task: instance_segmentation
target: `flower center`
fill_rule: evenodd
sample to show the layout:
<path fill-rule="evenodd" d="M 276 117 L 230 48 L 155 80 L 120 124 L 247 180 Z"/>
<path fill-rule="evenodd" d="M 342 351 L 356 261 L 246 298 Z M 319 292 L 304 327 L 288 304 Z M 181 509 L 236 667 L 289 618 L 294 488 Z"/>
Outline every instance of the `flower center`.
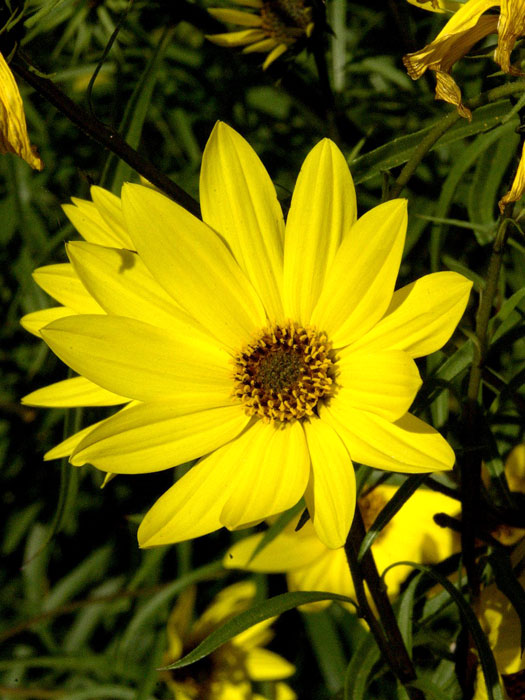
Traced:
<path fill-rule="evenodd" d="M 279 325 L 263 330 L 259 337 L 240 352 L 235 361 L 235 383 L 233 395 L 241 401 L 247 414 L 257 416 L 266 421 L 288 422 L 313 415 L 319 401 L 330 397 L 335 389 L 336 363 L 333 351 L 326 335 L 310 327 L 305 328 L 291 322 L 285 325 Z"/>
<path fill-rule="evenodd" d="M 260 12 L 262 20 L 262 30 L 270 37 L 284 43 L 293 43 L 298 38 L 306 33 L 312 20 L 312 9 L 302 0 L 264 0 L 263 5 Z"/>

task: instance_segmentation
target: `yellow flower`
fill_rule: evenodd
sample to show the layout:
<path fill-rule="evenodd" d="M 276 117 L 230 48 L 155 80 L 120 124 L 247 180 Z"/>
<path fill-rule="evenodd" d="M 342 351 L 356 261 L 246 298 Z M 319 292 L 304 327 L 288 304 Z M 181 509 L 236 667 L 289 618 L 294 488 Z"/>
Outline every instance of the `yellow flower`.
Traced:
<path fill-rule="evenodd" d="M 525 493 L 525 444 L 520 444 L 513 449 L 509 454 L 505 463 L 505 473 L 510 492 Z M 507 546 L 515 544 L 525 536 L 525 529 L 502 524 L 495 531 L 491 533 L 500 543 Z M 483 473 L 483 479 L 486 485 L 489 486 L 489 481 L 488 474 L 485 469 Z"/>
<path fill-rule="evenodd" d="M 0 154 L 12 153 L 21 157 L 34 169 L 42 170 L 44 166 L 42 161 L 38 155 L 35 147 L 30 144 L 22 100 L 14 77 L 2 54 L 0 52 Z"/>
<path fill-rule="evenodd" d="M 464 4 L 459 0 L 407 0 L 409 3 L 421 8 L 434 12 L 441 13 L 448 11 L 456 11 Z"/>
<path fill-rule="evenodd" d="M 262 534 L 253 535 L 233 545 L 224 556 L 223 565 L 227 568 L 237 568 L 266 573 L 286 573 L 290 591 L 324 591 L 348 596 L 355 599 L 355 592 L 345 555 L 344 548 L 329 549 L 319 540 L 310 521 L 295 533 L 296 519 L 252 559 L 252 555 L 262 538 Z M 451 530 L 439 527 L 433 520 L 434 513 L 443 512 L 451 516 L 457 516 L 459 512 L 459 502 L 440 494 L 420 488 L 411 497 L 378 536 L 371 547 L 380 574 L 393 563 L 404 560 L 430 564 L 439 562 L 459 550 L 459 538 Z M 367 494 L 360 497 L 358 501 L 367 529 L 371 526 L 377 515 L 397 491 L 397 487 L 386 484 L 379 485 Z M 390 598 L 396 597 L 403 582 L 412 569 L 406 566 L 396 566 L 386 573 L 385 580 Z M 302 606 L 309 611 L 324 608 L 330 602 L 321 602 Z"/>
<path fill-rule="evenodd" d="M 264 70 L 287 50 L 289 46 L 300 40 L 311 36 L 314 26 L 312 19 L 312 8 L 309 0 L 235 0 L 236 4 L 255 10 L 253 13 L 232 9 L 213 8 L 208 11 L 219 20 L 246 27 L 249 29 L 206 36 L 209 40 L 221 46 L 231 47 L 244 46 L 243 53 L 262 52 L 269 52 L 263 64 Z"/>
<path fill-rule="evenodd" d="M 294 666 L 280 656 L 263 647 L 274 637 L 269 628 L 275 618 L 257 624 L 233 638 L 204 659 L 182 669 L 163 672 L 162 676 L 172 691 L 175 700 L 266 700 L 252 689 L 252 682 L 263 681 L 280 681 L 296 672 Z M 219 593 L 197 621 L 191 624 L 195 598 L 195 588 L 189 588 L 181 594 L 170 616 L 167 629 L 168 637 L 168 649 L 165 659 L 165 665 L 173 663 L 191 651 L 213 631 L 233 617 L 246 610 L 254 603 L 256 588 L 252 581 L 246 581 L 230 586 Z M 286 683 L 275 682 L 275 700 L 295 700 L 296 695 Z"/>
<path fill-rule="evenodd" d="M 496 664 L 502 680 L 507 700 L 518 700 L 522 698 L 525 679 L 525 660 L 522 656 L 521 649 L 521 626 L 519 616 L 506 596 L 497 588 L 494 583 L 482 590 L 479 601 L 479 618 L 495 658 Z M 487 700 L 488 696 L 481 665 L 478 663 L 475 694 L 473 700 Z M 519 576 L 519 583 L 525 587 L 525 572 Z"/>
<path fill-rule="evenodd" d="M 69 459 L 77 466 L 89 463 L 106 472 L 131 474 L 158 471 L 204 456 L 157 501 L 143 520 L 138 532 L 140 546 L 163 545 L 206 534 L 224 526 L 234 530 L 291 508 L 304 495 L 317 534 L 329 548 L 343 545 L 356 507 L 353 460 L 390 471 L 425 472 L 452 468 L 455 454 L 439 432 L 407 412 L 422 382 L 413 358 L 435 351 L 450 337 L 465 307 L 472 283 L 455 272 L 434 273 L 393 292 L 406 232 L 406 203 L 402 199 L 381 204 L 356 221 L 355 189 L 343 154 L 325 138 L 308 155 L 296 184 L 286 225 L 271 180 L 254 151 L 235 131 L 220 122 L 215 128 L 204 152 L 200 189 L 204 223 L 149 186 L 126 184 L 122 193 L 122 221 L 131 242 L 124 251 L 82 241 L 67 245 L 74 272 L 96 304 L 95 312 L 66 315 L 39 330 L 49 347 L 80 376 L 126 401 L 138 401 L 90 430 L 75 446 Z M 70 284 L 55 279 L 55 297 Z"/>

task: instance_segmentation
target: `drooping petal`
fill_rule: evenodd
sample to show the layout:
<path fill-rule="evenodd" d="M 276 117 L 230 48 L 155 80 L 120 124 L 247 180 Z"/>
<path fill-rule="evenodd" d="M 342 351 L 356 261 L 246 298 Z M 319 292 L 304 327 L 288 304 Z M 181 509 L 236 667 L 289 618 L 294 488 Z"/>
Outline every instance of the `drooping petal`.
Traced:
<path fill-rule="evenodd" d="M 238 405 L 231 405 L 204 410 L 196 405 L 166 400 L 142 404 L 111 417 L 93 431 L 78 445 L 71 458 L 72 463 L 78 466 L 89 462 L 103 471 L 128 474 L 154 472 L 173 467 L 213 451 L 238 435 L 250 420 Z"/>
<path fill-rule="evenodd" d="M 13 74 L 2 54 L 0 53 L 0 154 L 13 153 L 24 159 L 33 169 L 42 170 L 44 166 L 43 162 L 39 156 L 35 147 L 31 145 L 29 138 L 22 99 Z"/>
<path fill-rule="evenodd" d="M 221 234 L 229 244 L 241 268 L 251 280 L 263 303 L 271 320 L 282 320 L 283 312 L 281 298 L 283 255 L 284 220 L 274 187 L 266 170 L 253 149 L 238 133 L 222 122 L 217 122 L 204 150 L 200 181 L 200 198 L 204 221 Z"/>
<path fill-rule="evenodd" d="M 295 667 L 285 659 L 272 651 L 257 647 L 248 652 L 245 660 L 246 668 L 249 678 L 253 681 L 266 681 L 277 680 L 289 677 L 295 672 Z"/>
<path fill-rule="evenodd" d="M 69 316 L 76 315 L 76 311 L 63 306 L 52 307 L 29 313 L 24 316 L 19 320 L 23 328 L 34 335 L 41 338 L 41 329 L 55 320 Z"/>
<path fill-rule="evenodd" d="M 303 431 L 299 422 L 294 422 L 281 428 L 272 423 L 266 424 L 258 420 L 248 433 L 243 434 L 236 442 L 235 451 L 239 450 L 239 445 L 243 443 L 242 466 L 235 478 L 235 487 L 226 501 L 220 517 L 222 524 L 231 529 L 259 520 L 286 510 L 296 504 L 302 496 L 307 485 L 310 465 L 307 447 Z"/>
<path fill-rule="evenodd" d="M 238 450 L 239 438 L 215 451 L 195 465 L 164 494 L 156 502 L 143 519 L 138 531 L 139 547 L 159 546 L 179 542 L 209 533 L 222 528 L 220 514 L 226 500 L 234 487 L 235 477 L 239 470 L 239 460 L 242 456 L 242 452 Z"/>
<path fill-rule="evenodd" d="M 363 335 L 381 318 L 389 305 L 398 273 L 405 239 L 407 220 L 406 200 L 397 199 L 377 206 L 358 219 L 340 246 L 327 276 L 318 302 L 312 314 L 311 323 L 326 331 L 335 347 L 346 345 Z"/>
<path fill-rule="evenodd" d="M 356 218 L 356 199 L 354 185 L 344 156 L 332 141 L 324 139 L 310 151 L 301 169 L 294 191 L 286 225 L 284 262 L 283 301 L 286 315 L 303 324 L 309 323 L 312 311 L 320 296 L 326 276 L 342 240 L 349 232 Z"/>
<path fill-rule="evenodd" d="M 148 269 L 137 254 L 127 250 L 104 247 L 85 242 L 74 242 L 67 245 L 67 252 L 78 276 L 88 291 L 107 313 L 135 318 L 165 328 L 170 328 L 179 333 L 187 333 L 180 324 L 196 326 L 151 275 Z"/>
<path fill-rule="evenodd" d="M 66 204 L 62 206 L 64 212 L 81 236 L 87 241 L 96 244 L 112 247 L 130 249 L 134 247 L 128 233 L 118 228 L 111 228 L 94 203 L 89 201 L 76 198 L 72 198 L 73 204 Z"/>
<path fill-rule="evenodd" d="M 395 421 L 408 411 L 422 383 L 418 369 L 414 361 L 406 352 L 399 350 L 371 351 L 367 349 L 355 351 L 351 348 L 341 351 L 338 362 L 339 374 L 336 382 L 341 388 L 331 400 L 332 404 L 341 403 L 342 405 L 374 413 L 390 421 Z"/>
<path fill-rule="evenodd" d="M 46 386 L 31 393 L 22 398 L 22 404 L 36 406 L 59 407 L 104 406 L 112 406 L 128 402 L 129 398 L 117 395 L 95 384 L 84 377 L 74 377 Z"/>
<path fill-rule="evenodd" d="M 395 292 L 389 307 L 384 316 L 368 333 L 354 343 L 353 348 L 368 351 L 387 349 L 404 350 L 413 357 L 420 357 L 434 352 L 443 346 L 453 333 L 466 307 L 472 283 L 462 275 L 454 272 L 439 272 L 427 275 Z"/>
<path fill-rule="evenodd" d="M 143 186 L 126 184 L 123 189 L 123 209 L 129 229 L 139 254 L 154 277 L 179 304 L 222 343 L 237 352 L 249 341 L 252 333 L 265 325 L 266 318 L 262 304 L 254 289 L 239 267 L 226 246 L 210 228 L 173 201 L 153 190 Z"/>
<path fill-rule="evenodd" d="M 204 402 L 208 396 L 211 406 L 227 400 L 231 392 L 231 370 L 226 352 L 208 342 L 198 332 L 182 337 L 172 332 L 133 319 L 114 316 L 100 316 L 79 315 L 57 320 L 42 330 L 42 336 L 51 349 L 69 366 L 95 383 L 115 393 L 145 401 L 172 396 L 201 394 Z"/>
<path fill-rule="evenodd" d="M 258 27 L 262 26 L 262 19 L 260 14 L 255 14 L 238 10 L 226 8 L 211 8 L 207 11 L 217 19 L 221 21 L 241 25 L 239 26 Z"/>
<path fill-rule="evenodd" d="M 499 205 L 500 213 L 503 214 L 508 203 L 519 201 L 525 192 L 525 144 L 524 144 L 519 164 L 513 181 L 510 189 L 499 201 Z"/>
<path fill-rule="evenodd" d="M 517 39 L 524 36 L 525 32 L 525 0 L 500 0 L 500 11 L 497 29 L 498 33 L 498 44 L 494 54 L 494 59 L 501 67 L 504 72 L 510 73 L 516 75 L 522 75 L 521 70 L 514 68 L 510 65 L 510 56 Z"/>
<path fill-rule="evenodd" d="M 380 416 L 335 404 L 331 406 L 323 406 L 320 411 L 321 419 L 332 426 L 344 442 L 353 461 L 377 468 L 408 473 L 420 473 L 452 469 L 455 459 L 454 452 L 446 440 L 433 428 L 416 417 L 408 413 L 393 424 Z"/>
<path fill-rule="evenodd" d="M 33 278 L 38 285 L 51 296 L 62 304 L 72 309 L 80 314 L 100 314 L 105 313 L 100 306 L 91 296 L 85 288 L 76 273 L 72 265 L 68 263 L 61 263 L 44 266 L 36 269 L 33 273 Z"/>
<path fill-rule="evenodd" d="M 328 548 L 335 549 L 344 545 L 351 525 L 355 509 L 356 497 L 356 488 L 354 468 L 346 447 L 337 433 L 331 426 L 318 419 L 304 422 L 304 428 L 308 444 L 312 467 L 310 482 L 305 497 L 317 536 Z"/>
<path fill-rule="evenodd" d="M 288 45 L 284 43 L 281 43 L 271 50 L 262 65 L 263 70 L 265 70 L 276 60 L 284 53 L 287 51 Z"/>
<path fill-rule="evenodd" d="M 234 32 L 229 32 L 211 35 L 206 35 L 206 39 L 220 46 L 227 47 L 231 47 L 244 46 L 260 40 L 264 39 L 265 35 L 263 31 L 259 29 L 250 29 Z"/>

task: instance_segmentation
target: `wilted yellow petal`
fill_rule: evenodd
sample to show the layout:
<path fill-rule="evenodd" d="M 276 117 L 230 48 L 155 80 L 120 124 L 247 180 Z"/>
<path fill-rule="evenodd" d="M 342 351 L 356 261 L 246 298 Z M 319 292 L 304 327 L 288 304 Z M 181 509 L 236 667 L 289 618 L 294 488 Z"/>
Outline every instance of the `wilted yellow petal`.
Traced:
<path fill-rule="evenodd" d="M 524 143 L 522 150 L 521 158 L 510 190 L 500 199 L 498 204 L 501 213 L 503 213 L 507 204 L 518 201 L 523 196 L 525 189 L 525 145 Z"/>

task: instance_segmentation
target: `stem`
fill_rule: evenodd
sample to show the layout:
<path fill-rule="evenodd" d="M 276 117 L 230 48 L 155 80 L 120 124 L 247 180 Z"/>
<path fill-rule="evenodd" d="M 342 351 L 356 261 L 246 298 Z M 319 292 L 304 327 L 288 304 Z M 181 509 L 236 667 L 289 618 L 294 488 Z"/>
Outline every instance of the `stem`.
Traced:
<path fill-rule="evenodd" d="M 137 172 L 194 215 L 200 218 L 200 207 L 198 202 L 134 149 L 121 137 L 119 133 L 109 128 L 75 103 L 50 80 L 39 76 L 19 58 L 15 57 L 10 65 L 17 74 L 21 77 L 42 96 L 62 113 L 85 134 L 116 155 Z"/>
<path fill-rule="evenodd" d="M 394 674 L 404 686 L 411 700 L 424 700 L 424 694 L 418 689 L 410 687 L 410 682 L 416 679 L 416 673 L 400 632 L 395 615 L 375 563 L 371 549 L 366 552 L 360 564 L 358 560 L 358 554 L 366 531 L 360 510 L 357 504 L 353 522 L 345 546 L 345 551 L 353 581 L 360 613 L 368 624 L 382 654 Z M 381 625 L 372 610 L 364 586 L 365 581 L 377 610 Z"/>
<path fill-rule="evenodd" d="M 428 132 L 405 165 L 391 190 L 389 197 L 391 199 L 398 197 L 425 156 L 444 133 L 450 129 L 460 118 L 459 112 L 455 111 L 450 113 L 443 118 Z M 517 81 L 493 89 L 481 94 L 465 103 L 468 108 L 472 110 L 484 105 L 498 100 L 516 93 L 522 93 L 525 89 L 525 82 L 521 81 Z"/>

